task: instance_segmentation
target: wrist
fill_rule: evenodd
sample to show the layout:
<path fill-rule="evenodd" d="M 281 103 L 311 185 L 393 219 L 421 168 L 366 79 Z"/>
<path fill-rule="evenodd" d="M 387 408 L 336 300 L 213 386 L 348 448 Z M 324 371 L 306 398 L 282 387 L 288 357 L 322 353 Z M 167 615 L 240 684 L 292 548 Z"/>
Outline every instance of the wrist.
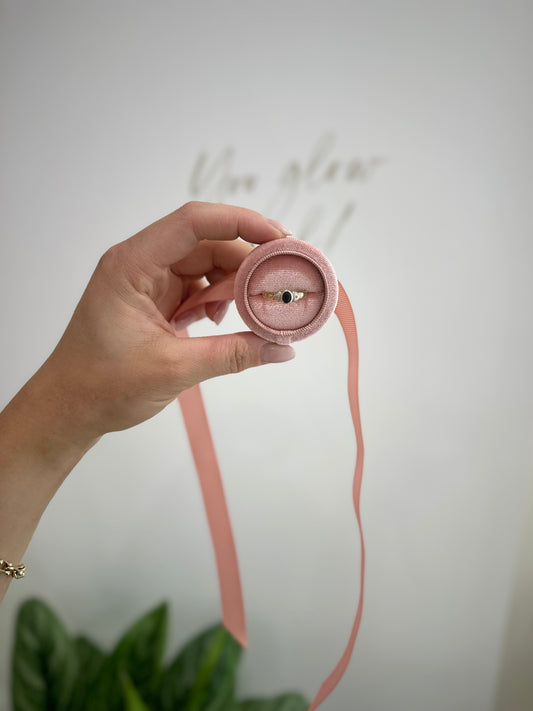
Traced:
<path fill-rule="evenodd" d="M 23 387 L 0 414 L 0 436 L 4 451 L 10 452 L 19 459 L 23 459 L 42 475 L 49 473 L 60 480 L 66 476 L 80 459 L 99 440 L 86 431 L 80 417 L 75 417 L 66 395 L 62 390 L 61 383 L 56 381 L 45 363 L 42 367 Z"/>

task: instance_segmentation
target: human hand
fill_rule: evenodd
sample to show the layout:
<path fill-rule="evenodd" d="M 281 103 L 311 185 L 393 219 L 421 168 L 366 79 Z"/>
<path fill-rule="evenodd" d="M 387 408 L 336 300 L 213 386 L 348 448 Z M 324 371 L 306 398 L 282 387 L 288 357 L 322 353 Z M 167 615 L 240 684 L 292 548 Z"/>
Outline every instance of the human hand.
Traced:
<path fill-rule="evenodd" d="M 58 345 L 37 375 L 46 393 L 58 403 L 62 418 L 84 439 L 94 439 L 109 431 L 124 429 L 150 418 L 175 399 L 181 391 L 207 378 L 240 371 L 263 363 L 290 360 L 295 354 L 291 347 L 272 344 L 249 332 L 200 338 L 180 338 L 170 320 L 179 305 L 194 292 L 236 270 L 252 247 L 235 239 L 239 236 L 252 243 L 262 243 L 289 234 L 278 222 L 268 220 L 257 212 L 233 206 L 198 202 L 187 204 L 108 250 L 101 259 Z M 196 309 L 193 319 L 206 315 L 217 322 L 225 308 L 224 302 Z"/>

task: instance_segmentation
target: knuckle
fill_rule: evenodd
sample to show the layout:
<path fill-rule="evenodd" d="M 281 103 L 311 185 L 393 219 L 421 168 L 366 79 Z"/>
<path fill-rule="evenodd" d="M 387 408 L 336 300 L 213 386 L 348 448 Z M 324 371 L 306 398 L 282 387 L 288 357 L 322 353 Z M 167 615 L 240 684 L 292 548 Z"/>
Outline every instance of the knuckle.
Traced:
<path fill-rule="evenodd" d="M 125 261 L 124 249 L 121 243 L 112 246 L 102 255 L 98 263 L 98 268 L 106 277 L 111 278 L 115 277 L 124 267 Z"/>
<path fill-rule="evenodd" d="M 167 383 L 179 382 L 183 378 L 184 370 L 183 363 L 176 355 L 173 349 L 168 348 L 159 340 L 154 343 L 152 351 L 154 353 L 153 364 L 154 370 L 163 381 Z"/>
<path fill-rule="evenodd" d="M 198 201 L 188 201 L 175 211 L 176 216 L 181 217 L 187 216 L 191 213 L 195 211 L 200 204 Z"/>
<path fill-rule="evenodd" d="M 98 264 L 98 270 L 108 284 L 112 285 L 117 290 L 121 289 L 127 292 L 131 288 L 140 293 L 152 295 L 153 289 L 153 280 L 143 264 L 143 256 L 132 242 L 127 240 L 110 247 L 102 256 Z"/>
<path fill-rule="evenodd" d="M 246 369 L 249 365 L 249 351 L 245 342 L 241 341 L 235 341 L 229 350 L 227 356 L 227 368 L 229 373 L 239 373 Z"/>

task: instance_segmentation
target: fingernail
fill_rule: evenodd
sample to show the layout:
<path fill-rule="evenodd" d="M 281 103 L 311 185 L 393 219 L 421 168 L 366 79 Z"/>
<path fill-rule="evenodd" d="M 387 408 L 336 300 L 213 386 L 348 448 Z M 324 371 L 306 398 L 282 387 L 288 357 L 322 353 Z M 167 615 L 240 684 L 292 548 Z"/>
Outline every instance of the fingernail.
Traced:
<path fill-rule="evenodd" d="M 212 317 L 213 322 L 217 325 L 219 325 L 223 319 L 227 312 L 229 307 L 230 303 L 229 301 L 222 301 L 218 306 L 215 311 Z"/>
<path fill-rule="evenodd" d="M 178 317 L 173 323 L 174 327 L 176 331 L 182 330 L 186 328 L 193 323 L 199 320 L 199 316 L 193 311 L 187 311 Z"/>
<path fill-rule="evenodd" d="M 261 361 L 263 364 L 270 363 L 277 363 L 289 361 L 295 357 L 295 351 L 291 346 L 285 345 L 280 345 L 271 343 L 267 343 L 262 346 L 260 353 Z"/>
<path fill-rule="evenodd" d="M 280 222 L 276 220 L 268 218 L 267 221 L 268 222 L 285 236 L 289 236 L 293 235 L 293 232 L 288 228 Z"/>

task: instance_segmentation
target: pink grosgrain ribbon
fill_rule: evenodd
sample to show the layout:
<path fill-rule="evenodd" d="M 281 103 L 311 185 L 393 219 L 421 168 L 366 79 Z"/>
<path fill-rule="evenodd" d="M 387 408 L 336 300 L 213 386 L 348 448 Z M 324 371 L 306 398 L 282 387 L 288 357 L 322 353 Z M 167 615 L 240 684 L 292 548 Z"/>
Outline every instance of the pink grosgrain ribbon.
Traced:
<path fill-rule="evenodd" d="M 200 388 L 196 385 L 180 394 L 178 399 L 183 415 L 199 479 L 214 549 L 217 567 L 221 599 L 223 623 L 230 633 L 246 648 L 247 644 L 246 626 L 243 599 L 237 555 L 222 480 Z M 360 495 L 362 479 L 364 452 L 358 393 L 358 342 L 355 318 L 349 299 L 343 287 L 339 282 L 339 296 L 335 311 L 344 333 L 348 351 L 348 393 L 351 413 L 356 438 L 357 450 L 352 492 L 354 509 L 359 529 L 361 550 L 360 585 L 359 598 L 354 622 L 346 648 L 335 668 L 322 684 L 309 709 L 313 711 L 330 695 L 340 681 L 349 663 L 354 647 L 362 616 L 365 569 L 365 550 L 360 511 Z M 235 274 L 231 274 L 219 282 L 195 294 L 185 301 L 175 313 L 173 319 L 198 306 L 211 302 L 233 299 Z"/>

